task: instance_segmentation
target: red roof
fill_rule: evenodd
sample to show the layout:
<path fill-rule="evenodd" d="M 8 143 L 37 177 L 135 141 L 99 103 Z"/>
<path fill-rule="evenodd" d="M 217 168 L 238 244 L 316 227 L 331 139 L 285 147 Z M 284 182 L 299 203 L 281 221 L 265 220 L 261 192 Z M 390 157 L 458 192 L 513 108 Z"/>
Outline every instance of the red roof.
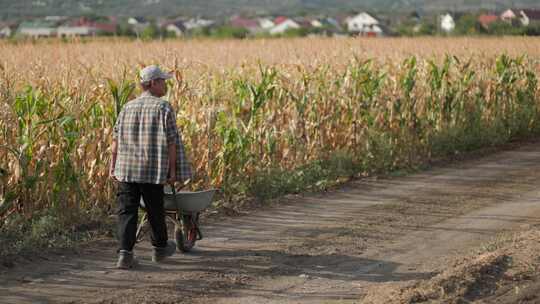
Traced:
<path fill-rule="evenodd" d="M 276 25 L 278 25 L 288 20 L 290 18 L 283 16 L 279 16 L 275 18 L 274 23 Z"/>
<path fill-rule="evenodd" d="M 99 30 L 100 31 L 108 33 L 115 33 L 117 29 L 117 25 L 113 23 L 94 23 L 93 27 Z"/>
<path fill-rule="evenodd" d="M 71 26 L 82 26 L 94 28 L 100 31 L 110 33 L 115 33 L 116 31 L 117 24 L 115 19 L 112 18 L 108 19 L 112 21 L 108 22 L 109 23 L 103 22 L 98 22 L 92 21 L 87 18 L 83 17 L 81 17 L 71 22 L 70 23 Z"/>
<path fill-rule="evenodd" d="M 498 16 L 494 15 L 483 14 L 478 17 L 478 22 L 485 28 L 489 27 L 490 24 L 497 21 L 499 18 Z"/>

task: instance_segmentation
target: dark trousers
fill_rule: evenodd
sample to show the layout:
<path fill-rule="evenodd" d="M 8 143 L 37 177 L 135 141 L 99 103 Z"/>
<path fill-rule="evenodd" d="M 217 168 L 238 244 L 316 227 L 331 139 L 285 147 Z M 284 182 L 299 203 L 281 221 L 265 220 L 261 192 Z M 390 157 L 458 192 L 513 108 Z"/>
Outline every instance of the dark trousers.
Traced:
<path fill-rule="evenodd" d="M 141 196 L 144 200 L 145 206 L 151 230 L 151 242 L 154 247 L 166 247 L 168 239 L 163 198 L 163 185 L 120 182 L 118 186 L 117 198 L 118 204 L 118 234 L 120 245 L 120 250 L 132 251 L 136 242 L 136 235 L 138 220 L 138 211 L 140 204 Z"/>

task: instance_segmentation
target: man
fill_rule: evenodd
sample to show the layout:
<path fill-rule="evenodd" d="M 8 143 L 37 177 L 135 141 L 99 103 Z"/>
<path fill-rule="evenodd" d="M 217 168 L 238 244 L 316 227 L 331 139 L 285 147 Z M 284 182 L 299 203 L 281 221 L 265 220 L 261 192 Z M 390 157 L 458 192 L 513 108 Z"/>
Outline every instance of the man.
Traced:
<path fill-rule="evenodd" d="M 184 147 L 176 125 L 176 116 L 169 103 L 161 99 L 167 92 L 166 80 L 172 78 L 170 74 L 164 72 L 158 67 L 153 65 L 140 70 L 140 81 L 143 92 L 141 96 L 127 103 L 119 114 L 113 133 L 112 156 L 110 174 L 113 179 L 119 182 L 117 197 L 119 209 L 118 214 L 118 233 L 120 245 L 117 268 L 124 269 L 132 268 L 136 263 L 133 253 L 133 249 L 136 242 L 136 234 L 140 199 L 143 198 L 151 230 L 151 242 L 153 246 L 152 261 L 159 262 L 175 253 L 177 247 L 173 241 L 168 241 L 163 198 L 164 194 L 163 189 L 166 182 L 174 186 L 175 181 L 185 181 L 191 177 L 190 165 L 185 158 Z"/>

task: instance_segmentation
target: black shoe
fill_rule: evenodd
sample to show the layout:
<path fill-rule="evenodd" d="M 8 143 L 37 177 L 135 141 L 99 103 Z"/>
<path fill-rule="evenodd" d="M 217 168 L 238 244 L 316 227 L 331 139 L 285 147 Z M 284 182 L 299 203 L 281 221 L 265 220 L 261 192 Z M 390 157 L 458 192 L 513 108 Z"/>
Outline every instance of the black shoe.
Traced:
<path fill-rule="evenodd" d="M 172 256 L 176 251 L 176 243 L 173 241 L 168 240 L 166 247 L 154 247 L 153 251 L 152 260 L 153 262 L 158 263 L 165 259 L 166 258 Z"/>
<path fill-rule="evenodd" d="M 122 250 L 119 251 L 118 260 L 116 266 L 116 268 L 121 269 L 130 269 L 138 265 L 138 261 L 136 260 L 132 251 Z"/>

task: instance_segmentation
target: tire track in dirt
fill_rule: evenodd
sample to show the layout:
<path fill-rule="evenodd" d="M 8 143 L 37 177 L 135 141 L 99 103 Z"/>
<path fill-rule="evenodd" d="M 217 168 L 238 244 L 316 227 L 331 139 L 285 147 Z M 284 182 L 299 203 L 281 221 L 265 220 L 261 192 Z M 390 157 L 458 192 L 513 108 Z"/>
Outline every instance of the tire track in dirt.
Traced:
<path fill-rule="evenodd" d="M 333 303 L 358 303 L 369 288 L 385 282 L 414 280 L 433 277 L 433 271 L 447 256 L 467 251 L 502 231 L 540 222 L 540 142 L 480 159 L 435 169 L 405 177 L 384 179 L 367 179 L 353 182 L 332 193 L 283 198 L 280 203 L 239 217 L 214 219 L 202 226 L 207 238 L 200 242 L 194 254 L 174 256 L 167 264 L 155 265 L 149 261 L 150 248 L 146 241 L 137 246 L 137 253 L 142 260 L 139 269 L 127 272 L 113 269 L 115 241 L 103 241 L 83 250 L 80 255 L 50 256 L 45 260 L 0 271 L 0 303 L 47 303 L 51 302 L 120 303 Z"/>

